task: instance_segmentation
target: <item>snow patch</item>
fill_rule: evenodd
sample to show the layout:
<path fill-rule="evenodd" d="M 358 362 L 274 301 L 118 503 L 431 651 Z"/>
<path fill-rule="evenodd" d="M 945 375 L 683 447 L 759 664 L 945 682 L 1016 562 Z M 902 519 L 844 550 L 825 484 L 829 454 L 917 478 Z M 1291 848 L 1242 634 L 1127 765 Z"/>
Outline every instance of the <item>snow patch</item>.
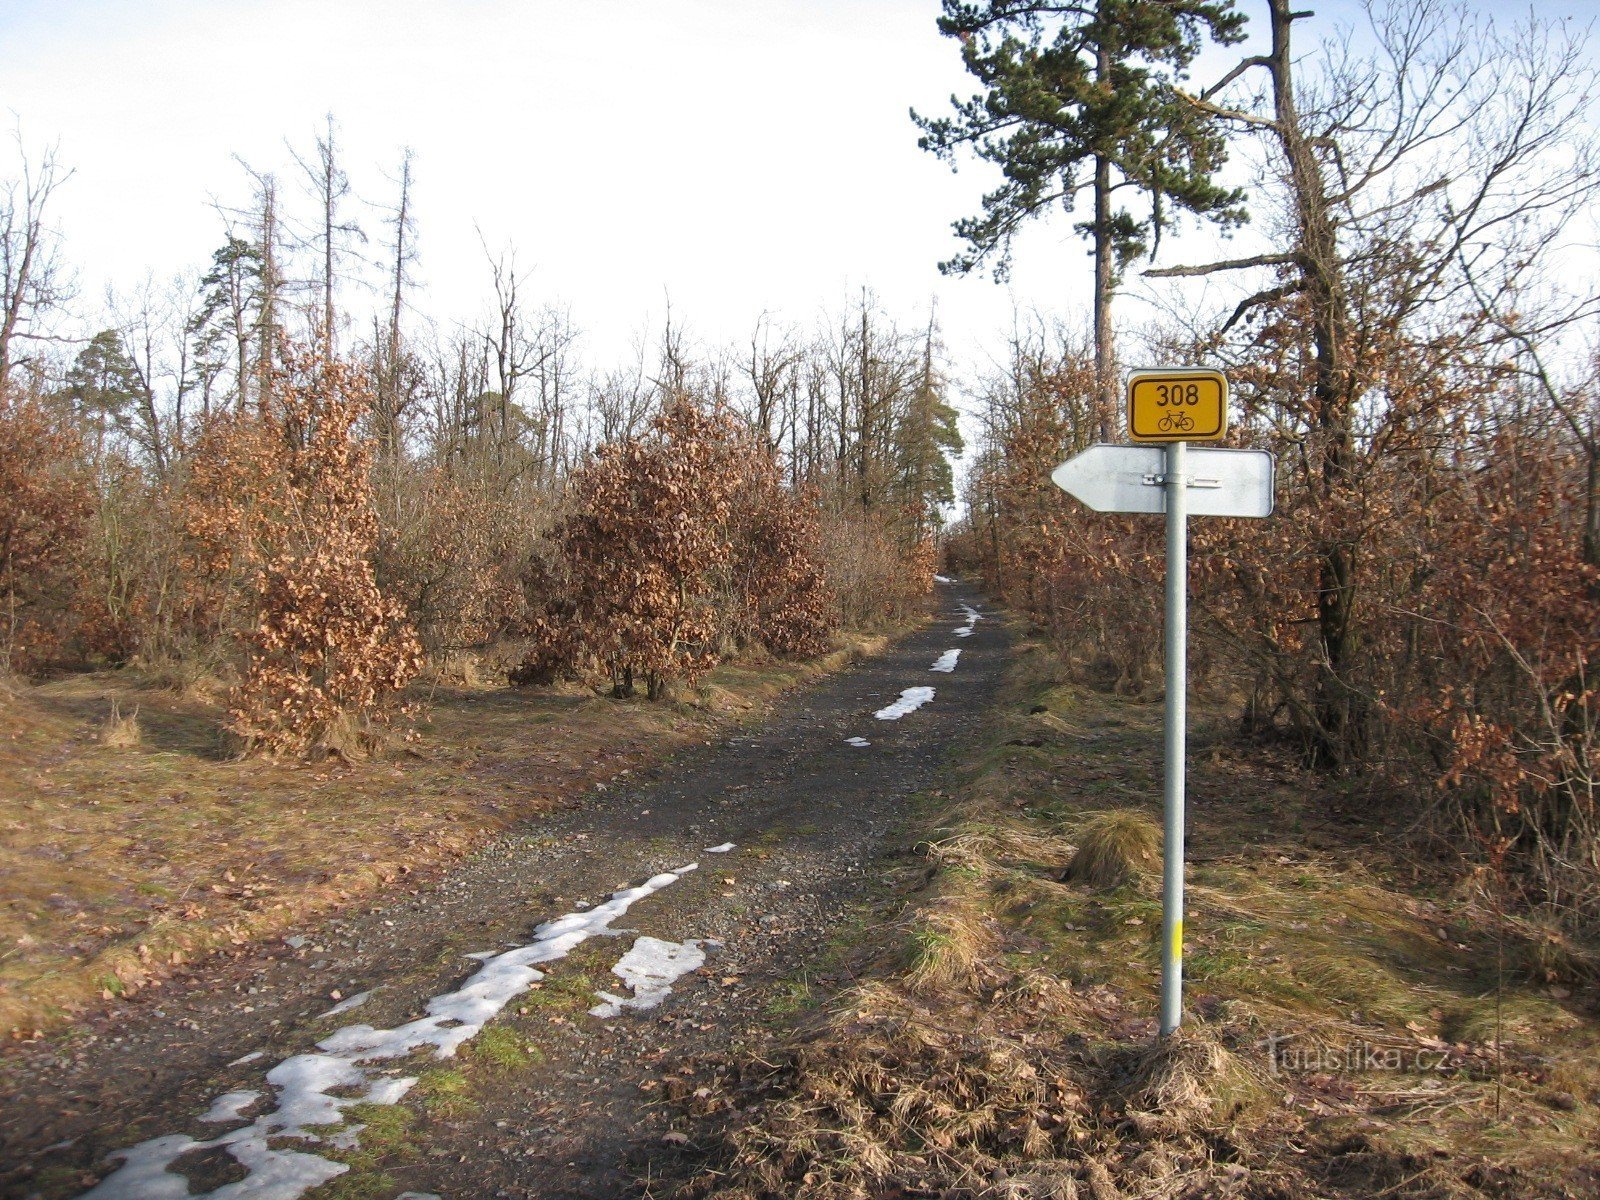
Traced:
<path fill-rule="evenodd" d="M 709 847 L 705 848 L 703 852 L 708 853 L 727 853 L 736 848 L 736 844 L 731 842 L 726 842 L 717 846 Z"/>
<path fill-rule="evenodd" d="M 952 673 L 955 669 L 959 657 L 961 653 L 961 649 L 953 649 L 944 653 L 929 667 L 932 672 Z"/>
<path fill-rule="evenodd" d="M 605 992 L 595 993 L 604 1002 L 588 1010 L 591 1015 L 605 1019 L 618 1017 L 625 1008 L 645 1010 L 657 1007 L 672 990 L 671 984 L 682 976 L 702 966 L 706 956 L 698 940 L 676 943 L 642 935 L 611 970 L 634 992 L 633 997 L 621 997 Z"/>
<path fill-rule="evenodd" d="M 978 611 L 966 603 L 962 603 L 961 607 L 966 615 L 966 622 L 964 626 L 954 630 L 955 636 L 966 637 L 973 633 L 975 624 L 983 618 Z"/>
<path fill-rule="evenodd" d="M 939 574 L 934 574 L 933 578 L 936 583 L 945 584 L 951 584 L 955 582 L 953 579 Z"/>
<path fill-rule="evenodd" d="M 214 1123 L 224 1123 L 242 1119 L 241 1112 L 262 1095 L 259 1091 L 249 1090 L 245 1091 L 230 1092 L 216 1098 L 207 1112 L 198 1118 L 201 1122 Z"/>
<path fill-rule="evenodd" d="M 227 1066 L 237 1066 L 244 1065 L 257 1060 L 263 1057 L 263 1051 L 252 1051 L 228 1063 Z"/>
<path fill-rule="evenodd" d="M 276 1106 L 250 1123 L 205 1142 L 180 1134 L 162 1135 L 108 1155 L 122 1164 L 80 1200 L 190 1200 L 189 1180 L 169 1169 L 178 1158 L 193 1151 L 223 1147 L 247 1171 L 247 1177 L 200 1195 L 219 1200 L 292 1200 L 348 1170 L 346 1165 L 303 1151 L 271 1148 L 269 1139 L 292 1138 L 315 1142 L 325 1138 L 311 1127 L 342 1124 L 342 1109 L 362 1103 L 392 1105 L 398 1102 L 417 1080 L 362 1066 L 431 1047 L 436 1058 L 450 1058 L 514 997 L 545 975 L 534 966 L 558 960 L 590 937 L 611 933 L 609 926 L 637 902 L 699 867 L 695 862 L 655 876 L 636 887 L 621 889 L 592 910 L 569 913 L 536 927 L 532 943 L 490 955 L 458 990 L 430 999 L 425 1016 L 393 1029 L 380 1030 L 366 1024 L 347 1026 L 319 1042 L 317 1052 L 288 1057 L 267 1073 L 266 1079 L 276 1092 Z M 259 1094 L 239 1092 L 218 1097 L 202 1120 L 230 1120 Z M 636 978 L 634 999 L 625 1002 L 635 1007 L 652 986 L 666 987 L 677 975 L 666 978 L 643 971 Z M 355 1130 L 348 1128 L 333 1133 L 342 1148 L 353 1148 Z M 692 948 L 700 957 L 686 971 L 705 961 L 698 946 Z M 260 1056 L 258 1052 L 235 1061 L 239 1064 Z"/>
<path fill-rule="evenodd" d="M 858 748 L 864 748 L 869 747 L 872 743 L 863 737 L 857 736 L 853 736 L 844 740 L 846 744 Z"/>
<path fill-rule="evenodd" d="M 324 1019 L 351 1010 L 365 1003 L 380 988 L 374 988 L 345 998 L 333 1007 L 320 1015 L 318 1019 Z"/>
<path fill-rule="evenodd" d="M 897 700 L 889 706 L 879 710 L 874 715 L 878 720 L 897 720 L 935 698 L 935 689 L 927 686 L 918 686 L 902 690 Z"/>

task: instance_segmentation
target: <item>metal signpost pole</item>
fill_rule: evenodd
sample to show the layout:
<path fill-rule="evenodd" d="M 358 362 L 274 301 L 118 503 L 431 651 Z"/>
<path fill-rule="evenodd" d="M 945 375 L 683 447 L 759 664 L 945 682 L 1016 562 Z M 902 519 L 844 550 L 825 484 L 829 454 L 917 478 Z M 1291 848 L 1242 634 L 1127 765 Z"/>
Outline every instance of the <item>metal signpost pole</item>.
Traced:
<path fill-rule="evenodd" d="M 1163 926 L 1160 1032 L 1163 1037 L 1173 1034 L 1181 1022 L 1184 863 L 1186 732 L 1187 554 L 1186 520 L 1187 512 L 1186 443 L 1179 441 L 1165 446 L 1166 554 L 1165 704 L 1164 725 L 1165 759 L 1164 769 Z"/>
<path fill-rule="evenodd" d="M 1200 368 L 1169 368 L 1133 372 L 1128 382 L 1128 432 L 1135 445 L 1092 445 L 1053 470 L 1052 482 L 1097 512 L 1165 514 L 1167 571 L 1165 647 L 1166 687 L 1165 724 L 1163 910 L 1160 1034 L 1169 1037 L 1181 1024 L 1184 873 L 1187 678 L 1187 516 L 1266 518 L 1273 511 L 1274 465 L 1269 452 L 1186 445 L 1222 440 L 1227 432 L 1227 380 L 1221 372 Z"/>

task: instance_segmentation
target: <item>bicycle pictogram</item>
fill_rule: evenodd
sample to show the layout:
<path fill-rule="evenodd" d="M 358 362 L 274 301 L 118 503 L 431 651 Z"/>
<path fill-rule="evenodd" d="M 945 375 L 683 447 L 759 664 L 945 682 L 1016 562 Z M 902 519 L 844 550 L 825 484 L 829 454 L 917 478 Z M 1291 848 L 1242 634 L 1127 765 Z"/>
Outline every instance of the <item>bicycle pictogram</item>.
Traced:
<path fill-rule="evenodd" d="M 1186 432 L 1194 428 L 1194 422 L 1191 416 L 1186 413 L 1169 411 L 1163 414 L 1158 423 L 1158 427 L 1161 432 Z"/>

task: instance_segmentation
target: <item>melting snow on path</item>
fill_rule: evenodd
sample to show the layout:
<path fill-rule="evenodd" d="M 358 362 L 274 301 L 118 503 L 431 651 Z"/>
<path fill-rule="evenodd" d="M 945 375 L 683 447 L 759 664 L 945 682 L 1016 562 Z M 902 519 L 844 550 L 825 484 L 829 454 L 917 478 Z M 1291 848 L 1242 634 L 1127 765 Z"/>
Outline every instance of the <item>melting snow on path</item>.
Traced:
<path fill-rule="evenodd" d="M 945 584 L 951 584 L 955 580 L 936 573 L 933 578 L 936 583 Z"/>
<path fill-rule="evenodd" d="M 847 744 L 857 748 L 865 748 L 870 746 L 871 742 L 864 738 L 859 736 L 853 736 L 844 740 Z"/>
<path fill-rule="evenodd" d="M 961 653 L 961 649 L 953 649 L 944 653 L 929 667 L 932 672 L 952 673 L 955 669 L 959 657 Z"/>
<path fill-rule="evenodd" d="M 736 843 L 726 842 L 720 845 L 704 848 L 704 853 L 726 853 L 731 851 L 736 848 Z"/>
<path fill-rule="evenodd" d="M 230 1092 L 216 1098 L 207 1112 L 198 1118 L 201 1122 L 212 1123 L 224 1123 L 240 1120 L 242 1111 L 253 1103 L 262 1094 L 258 1091 L 249 1091 Z"/>
<path fill-rule="evenodd" d="M 689 864 L 613 894 L 607 901 L 587 911 L 569 913 L 537 927 L 532 943 L 493 955 L 458 990 L 429 1000 L 426 1016 L 389 1030 L 362 1024 L 347 1026 L 318 1043 L 318 1052 L 295 1055 L 276 1065 L 265 1077 L 277 1092 L 276 1106 L 246 1125 L 204 1142 L 181 1134 L 163 1135 L 110 1155 L 123 1164 L 85 1195 L 82 1200 L 189 1200 L 189 1180 L 169 1169 L 180 1156 L 222 1146 L 247 1171 L 247 1177 L 203 1194 L 217 1200 L 291 1200 L 348 1170 L 346 1165 L 303 1151 L 271 1148 L 268 1139 L 291 1138 L 320 1141 L 316 1127 L 343 1123 L 342 1109 L 361 1103 L 395 1105 L 416 1080 L 363 1066 L 430 1048 L 436 1058 L 449 1058 L 509 1002 L 545 974 L 533 965 L 558 960 L 592 936 L 601 935 L 636 902 L 672 884 L 699 864 Z M 245 1107 L 244 1093 L 229 1093 L 216 1101 L 203 1119 L 230 1120 Z M 354 1146 L 353 1128 L 338 1136 L 341 1146 Z"/>
<path fill-rule="evenodd" d="M 955 636 L 962 637 L 970 636 L 973 632 L 975 624 L 982 618 L 978 611 L 966 603 L 962 603 L 961 607 L 966 615 L 966 622 L 964 626 L 955 630 Z"/>
<path fill-rule="evenodd" d="M 927 686 L 919 686 L 906 689 L 901 692 L 899 699 L 889 706 L 879 710 L 874 715 L 878 720 L 897 720 L 935 698 L 935 689 Z"/>
<path fill-rule="evenodd" d="M 621 997 L 605 992 L 595 993 L 604 1002 L 588 1010 L 591 1015 L 606 1019 L 618 1017 L 624 1008 L 646 1010 L 656 1008 L 671 991 L 671 984 L 684 975 L 701 967 L 706 960 L 700 941 L 676 943 L 642 935 L 611 970 L 634 992 L 633 997 Z"/>

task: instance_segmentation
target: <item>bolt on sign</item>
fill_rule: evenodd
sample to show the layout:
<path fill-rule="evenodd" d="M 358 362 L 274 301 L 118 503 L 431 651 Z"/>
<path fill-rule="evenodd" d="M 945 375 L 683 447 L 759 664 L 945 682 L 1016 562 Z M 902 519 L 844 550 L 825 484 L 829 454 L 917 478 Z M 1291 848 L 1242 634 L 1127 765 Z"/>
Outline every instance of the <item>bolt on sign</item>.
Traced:
<path fill-rule="evenodd" d="M 1226 434 L 1228 390 L 1226 378 L 1220 371 L 1200 369 L 1137 370 L 1130 376 L 1127 389 L 1127 417 L 1129 436 L 1133 442 L 1153 443 L 1217 441 Z"/>

